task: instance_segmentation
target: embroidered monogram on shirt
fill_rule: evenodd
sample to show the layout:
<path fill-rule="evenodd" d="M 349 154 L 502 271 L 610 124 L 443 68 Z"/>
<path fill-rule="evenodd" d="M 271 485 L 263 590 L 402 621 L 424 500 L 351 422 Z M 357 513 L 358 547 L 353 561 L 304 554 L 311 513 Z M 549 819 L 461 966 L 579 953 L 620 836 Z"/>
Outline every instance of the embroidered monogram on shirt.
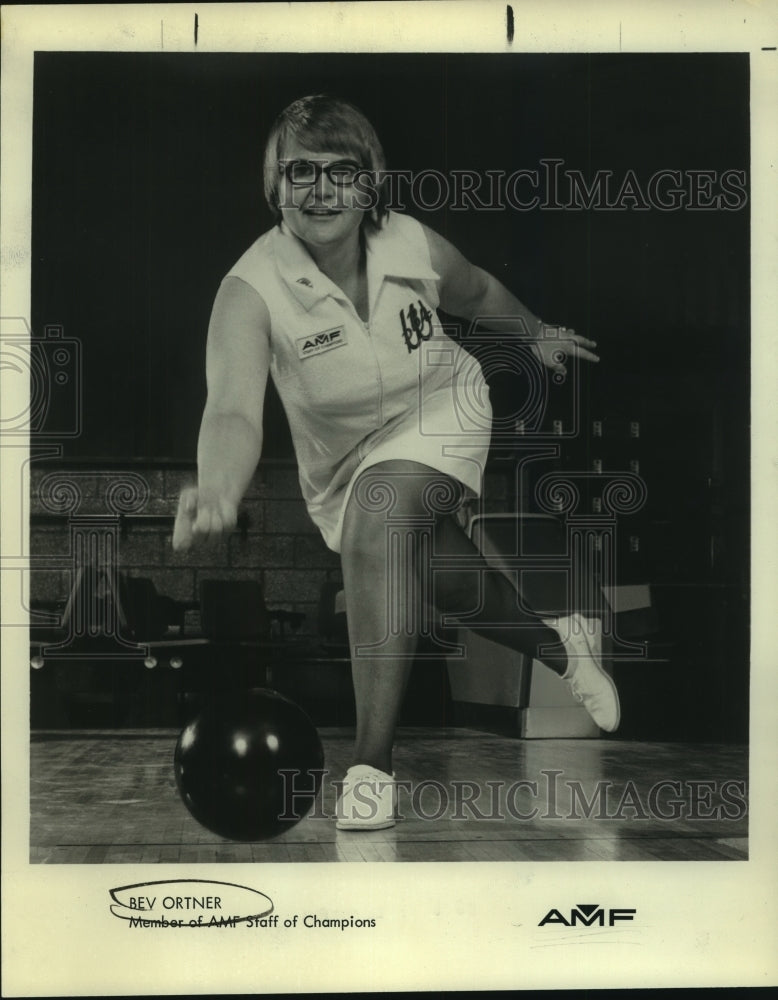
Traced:
<path fill-rule="evenodd" d="M 345 330 L 339 327 L 308 336 L 301 337 L 296 340 L 299 360 L 303 360 L 308 358 L 345 345 L 347 341 Z"/>
<path fill-rule="evenodd" d="M 429 340 L 432 335 L 433 329 L 432 319 L 434 314 L 426 308 L 422 300 L 418 299 L 418 310 L 413 302 L 407 306 L 407 318 L 405 310 L 400 310 L 400 318 L 403 337 L 409 353 L 419 348 L 421 342 Z"/>

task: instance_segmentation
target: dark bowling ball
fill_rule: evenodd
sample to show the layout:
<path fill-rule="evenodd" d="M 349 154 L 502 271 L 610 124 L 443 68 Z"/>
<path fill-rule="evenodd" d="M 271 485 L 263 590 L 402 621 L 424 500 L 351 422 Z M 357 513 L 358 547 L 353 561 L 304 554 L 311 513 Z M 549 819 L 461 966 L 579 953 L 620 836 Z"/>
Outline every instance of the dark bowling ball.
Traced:
<path fill-rule="evenodd" d="M 194 818 L 212 832 L 229 839 L 242 841 L 267 839 L 289 830 L 310 811 L 321 783 L 324 756 L 317 730 L 306 714 L 290 700 L 273 691 L 259 689 L 227 695 L 208 706 L 181 733 L 177 742 L 174 761 L 176 783 L 184 803 Z"/>

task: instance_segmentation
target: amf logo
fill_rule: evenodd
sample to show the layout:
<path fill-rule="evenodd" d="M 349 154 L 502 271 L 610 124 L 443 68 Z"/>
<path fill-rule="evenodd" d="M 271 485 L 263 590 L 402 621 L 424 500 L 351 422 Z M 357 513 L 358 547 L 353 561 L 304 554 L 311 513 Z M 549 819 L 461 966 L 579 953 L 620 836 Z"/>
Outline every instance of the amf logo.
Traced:
<path fill-rule="evenodd" d="M 341 327 L 297 339 L 298 358 L 302 360 L 345 345 L 347 341 L 344 329 Z"/>
<path fill-rule="evenodd" d="M 622 921 L 632 921 L 637 911 L 633 908 L 612 908 L 606 909 L 598 904 L 576 904 L 567 916 L 558 909 L 551 909 L 540 921 L 538 926 L 544 926 L 549 924 L 573 927 L 582 924 L 587 927 L 596 926 L 607 926 L 612 927 Z"/>

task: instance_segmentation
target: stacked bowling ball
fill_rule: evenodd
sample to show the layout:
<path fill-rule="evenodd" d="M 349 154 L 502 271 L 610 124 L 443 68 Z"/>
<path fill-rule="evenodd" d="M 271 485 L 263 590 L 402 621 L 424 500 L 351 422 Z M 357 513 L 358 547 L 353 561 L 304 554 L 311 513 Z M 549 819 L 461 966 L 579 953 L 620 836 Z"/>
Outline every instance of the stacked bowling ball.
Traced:
<path fill-rule="evenodd" d="M 176 745 L 174 761 L 176 783 L 183 802 L 193 817 L 203 826 L 222 837 L 239 841 L 265 840 L 288 831 L 310 811 L 320 787 L 323 774 L 324 756 L 318 733 L 308 716 L 294 703 L 276 692 L 264 689 L 256 689 L 222 696 L 214 700 L 181 732 Z"/>

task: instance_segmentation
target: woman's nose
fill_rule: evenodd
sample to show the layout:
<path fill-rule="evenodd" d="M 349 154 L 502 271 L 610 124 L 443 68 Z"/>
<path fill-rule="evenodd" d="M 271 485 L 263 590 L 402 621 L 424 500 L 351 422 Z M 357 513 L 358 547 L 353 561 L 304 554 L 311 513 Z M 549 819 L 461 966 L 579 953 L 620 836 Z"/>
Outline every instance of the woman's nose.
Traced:
<path fill-rule="evenodd" d="M 332 182 L 324 169 L 320 169 L 313 186 L 313 191 L 316 196 L 322 198 L 330 197 L 334 192 L 334 186 Z"/>

